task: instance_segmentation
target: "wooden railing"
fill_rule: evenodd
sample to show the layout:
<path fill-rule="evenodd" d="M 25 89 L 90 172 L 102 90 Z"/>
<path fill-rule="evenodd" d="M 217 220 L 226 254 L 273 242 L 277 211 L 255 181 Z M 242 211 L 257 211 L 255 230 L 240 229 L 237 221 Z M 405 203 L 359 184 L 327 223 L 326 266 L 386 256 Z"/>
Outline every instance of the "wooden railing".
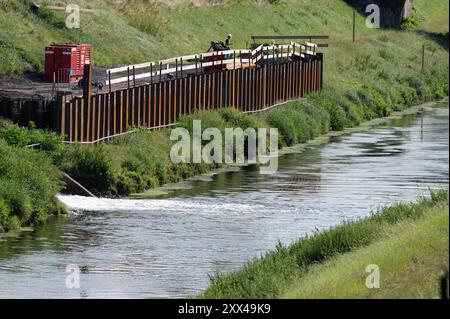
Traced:
<path fill-rule="evenodd" d="M 265 46 L 261 45 L 253 50 L 248 49 L 211 52 L 176 57 L 155 62 L 149 62 L 124 66 L 105 70 L 108 79 L 105 84 L 109 86 L 126 82 L 135 84 L 136 80 L 142 80 L 146 79 L 150 82 L 163 80 L 162 76 L 170 74 L 177 78 L 186 74 L 196 74 L 203 73 L 203 70 L 210 67 L 220 67 L 234 69 L 251 67 L 262 60 L 265 61 L 287 58 L 293 55 L 304 57 L 307 55 L 315 55 L 317 46 L 318 45 L 306 42 L 301 44 L 292 42 L 290 44 Z M 124 72 L 126 75 L 117 77 L 113 77 Z M 208 58 L 213 58 L 211 62 Z"/>

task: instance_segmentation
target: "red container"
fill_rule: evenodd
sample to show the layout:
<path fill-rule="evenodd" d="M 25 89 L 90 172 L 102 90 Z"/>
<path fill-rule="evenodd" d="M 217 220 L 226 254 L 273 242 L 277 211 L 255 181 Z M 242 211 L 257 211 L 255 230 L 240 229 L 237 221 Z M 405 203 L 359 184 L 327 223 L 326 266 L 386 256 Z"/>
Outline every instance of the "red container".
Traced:
<path fill-rule="evenodd" d="M 84 77 L 84 66 L 91 63 L 91 45 L 87 44 L 54 44 L 45 48 L 45 81 L 49 82 L 64 83 L 76 83 Z"/>

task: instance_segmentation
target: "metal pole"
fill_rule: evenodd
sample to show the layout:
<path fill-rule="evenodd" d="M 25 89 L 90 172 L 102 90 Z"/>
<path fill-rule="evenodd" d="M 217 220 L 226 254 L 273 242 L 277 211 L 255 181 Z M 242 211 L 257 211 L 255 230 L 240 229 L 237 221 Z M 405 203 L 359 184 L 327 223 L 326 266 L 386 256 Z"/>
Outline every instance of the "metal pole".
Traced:
<path fill-rule="evenodd" d="M 113 92 L 112 91 L 111 86 L 111 71 L 108 72 L 109 82 L 109 93 Z"/>
<path fill-rule="evenodd" d="M 180 61 L 180 73 L 182 79 L 183 77 L 183 59 L 181 56 Z"/>
<path fill-rule="evenodd" d="M 153 63 L 150 63 L 150 83 L 153 84 Z"/>
<path fill-rule="evenodd" d="M 356 11 L 353 11 L 353 43 L 355 43 L 356 37 Z"/>
<path fill-rule="evenodd" d="M 159 78 L 159 82 L 163 81 L 162 80 L 162 62 L 160 62 L 160 69 Z"/>
<path fill-rule="evenodd" d="M 175 63 L 176 61 L 176 73 L 175 76 L 177 80 L 178 78 L 178 59 L 176 59 Z"/>
<path fill-rule="evenodd" d="M 135 70 L 135 66 L 133 66 L 133 84 L 134 88 L 136 85 Z"/>
<path fill-rule="evenodd" d="M 130 89 L 130 69 L 128 66 L 127 71 L 127 77 L 128 85 L 128 89 Z"/>
<path fill-rule="evenodd" d="M 200 55 L 200 70 L 202 74 L 203 72 L 203 57 L 204 56 Z"/>
<path fill-rule="evenodd" d="M 244 67 L 243 66 L 242 55 L 242 51 L 239 51 L 240 63 L 240 68 Z"/>
<path fill-rule="evenodd" d="M 53 77 L 52 92 L 52 97 L 56 96 L 55 95 L 56 81 L 56 72 L 53 72 Z"/>
<path fill-rule="evenodd" d="M 195 75 L 198 75 L 198 70 L 197 61 L 198 63 L 197 58 L 197 54 L 195 57 Z"/>

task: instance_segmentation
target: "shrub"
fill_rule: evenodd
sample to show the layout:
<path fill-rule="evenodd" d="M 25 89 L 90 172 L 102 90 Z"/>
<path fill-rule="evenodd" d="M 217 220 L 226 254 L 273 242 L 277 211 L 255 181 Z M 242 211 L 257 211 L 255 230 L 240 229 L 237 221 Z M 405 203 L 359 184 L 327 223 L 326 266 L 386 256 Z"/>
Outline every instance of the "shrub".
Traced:
<path fill-rule="evenodd" d="M 46 154 L 29 149 L 9 146 L 6 142 L 0 139 L 0 227 L 5 231 L 16 229 L 22 225 L 30 225 L 42 222 L 47 218 L 47 216 L 56 210 L 57 202 L 55 195 L 61 190 L 62 186 L 60 171 L 52 164 L 50 159 Z"/>
<path fill-rule="evenodd" d="M 407 85 L 412 88 L 416 91 L 418 97 L 423 100 L 426 96 L 426 87 L 424 81 L 420 77 L 416 76 L 407 76 L 402 79 L 401 82 Z"/>
<path fill-rule="evenodd" d="M 88 146 L 76 145 L 66 147 L 66 159 L 62 165 L 63 170 L 67 172 L 72 177 L 93 192 L 101 194 L 109 191 L 113 181 L 113 173 L 111 160 L 107 155 L 102 146 Z"/>
<path fill-rule="evenodd" d="M 297 143 L 296 125 L 294 123 L 293 119 L 287 114 L 281 110 L 271 110 L 266 117 L 267 123 L 273 127 L 278 128 L 280 134 L 279 138 L 281 139 L 282 145 L 291 146 Z"/>
<path fill-rule="evenodd" d="M 321 107 L 329 113 L 330 117 L 330 128 L 335 131 L 343 130 L 348 124 L 345 112 L 342 107 L 342 103 L 344 103 L 336 93 L 336 92 L 329 90 L 325 90 L 321 93 L 312 95 L 311 98 L 315 106 Z"/>
<path fill-rule="evenodd" d="M 307 115 L 317 123 L 317 131 L 314 132 L 314 137 L 318 136 L 322 134 L 328 133 L 330 129 L 330 115 L 324 109 L 316 107 L 316 106 L 311 103 L 302 101 L 298 103 L 298 104 Z"/>
<path fill-rule="evenodd" d="M 414 29 L 418 27 L 422 24 L 425 19 L 424 17 L 417 12 L 416 8 L 413 8 L 412 11 L 409 16 L 405 18 L 401 25 L 401 29 L 404 30 L 409 30 Z"/>
<path fill-rule="evenodd" d="M 198 111 L 194 113 L 186 116 L 181 117 L 178 121 L 178 126 L 185 128 L 192 134 L 193 132 L 193 120 L 200 120 L 202 127 L 202 131 L 207 128 L 217 128 L 223 133 L 226 126 L 226 123 L 222 116 L 216 111 Z M 203 143 L 207 144 L 207 141 L 203 141 Z"/>
<path fill-rule="evenodd" d="M 370 86 L 364 86 L 356 91 L 357 93 L 362 105 L 366 107 L 373 112 L 376 116 L 388 116 L 392 111 L 392 107 L 388 102 L 384 100 L 383 96 L 376 90 Z M 366 114 L 369 119 L 373 118 L 369 111 Z"/>
<path fill-rule="evenodd" d="M 8 144 L 9 145 L 14 146 L 23 147 L 30 144 L 31 140 L 30 136 L 26 130 L 18 126 L 19 125 L 7 124 L 5 123 L 3 127 L 4 128 L 0 128 L 0 139 L 1 139 L 5 140 Z"/>
<path fill-rule="evenodd" d="M 227 108 L 219 110 L 219 113 L 222 117 L 225 122 L 227 127 L 239 127 L 245 130 L 247 128 L 253 128 L 256 130 L 263 127 L 267 127 L 267 124 L 255 116 L 246 114 L 234 108 Z"/>
<path fill-rule="evenodd" d="M 21 127 L 8 121 L 4 120 L 0 122 L 0 138 L 6 141 L 11 146 L 23 147 L 32 144 L 39 144 L 39 149 L 46 152 L 56 159 L 60 157 L 63 149 L 62 141 L 60 136 L 54 132 L 46 131 L 36 128 L 35 124 L 31 121 L 27 128 Z"/>
<path fill-rule="evenodd" d="M 61 14 L 55 12 L 47 8 L 43 7 L 36 11 L 35 12 L 36 14 L 38 18 L 39 18 L 46 23 L 56 28 L 62 29 L 66 27 L 65 20 L 65 16 Z"/>

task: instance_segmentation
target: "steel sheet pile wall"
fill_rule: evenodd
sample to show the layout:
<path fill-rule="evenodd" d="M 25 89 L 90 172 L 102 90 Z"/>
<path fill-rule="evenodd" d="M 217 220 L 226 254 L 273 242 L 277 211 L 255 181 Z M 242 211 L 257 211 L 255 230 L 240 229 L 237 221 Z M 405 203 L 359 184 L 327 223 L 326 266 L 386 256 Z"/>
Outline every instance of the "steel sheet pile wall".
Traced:
<path fill-rule="evenodd" d="M 233 107 L 243 111 L 256 111 L 263 110 L 280 102 L 301 97 L 308 93 L 321 90 L 322 84 L 323 54 L 277 64 L 268 64 L 251 68 L 236 69 L 207 74 L 191 75 L 158 83 L 152 83 L 127 89 L 91 96 L 89 100 L 79 97 L 71 99 L 67 96 L 58 96 L 57 101 L 57 120 L 55 124 L 55 130 L 63 135 L 68 142 L 98 142 L 140 126 L 155 129 L 168 126 L 176 122 L 180 116 L 200 110 L 213 110 L 226 107 Z"/>

